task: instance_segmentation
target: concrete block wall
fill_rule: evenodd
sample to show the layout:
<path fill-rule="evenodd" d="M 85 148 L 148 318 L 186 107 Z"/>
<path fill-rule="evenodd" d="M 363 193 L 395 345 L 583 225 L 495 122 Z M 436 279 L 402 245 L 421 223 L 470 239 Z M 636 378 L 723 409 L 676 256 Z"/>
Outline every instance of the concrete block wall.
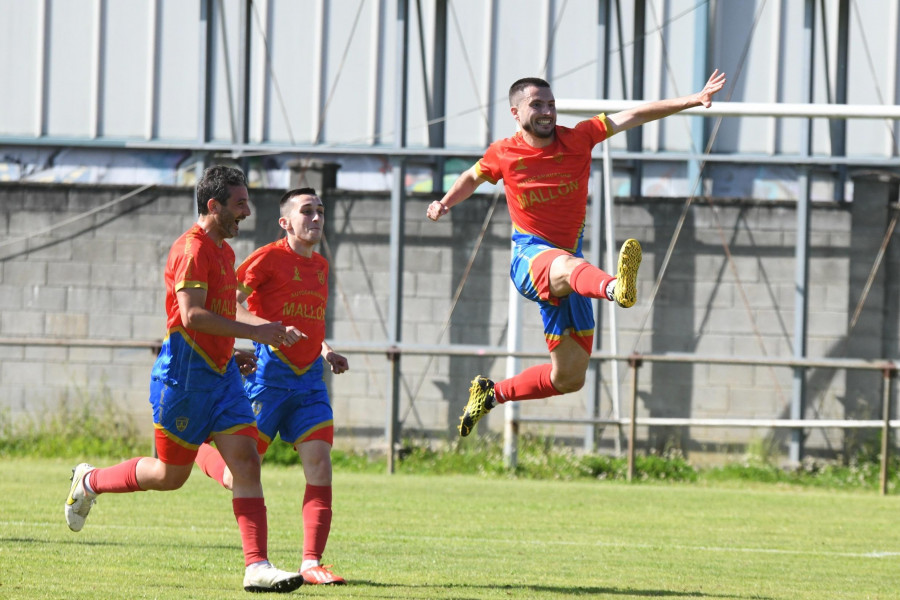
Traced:
<path fill-rule="evenodd" d="M 0 409 L 10 418 L 39 417 L 66 404 L 109 398 L 150 434 L 150 418 L 146 395 L 155 344 L 164 336 L 162 273 L 169 246 L 194 220 L 193 189 L 155 187 L 127 199 L 128 187 L 15 184 L 0 184 Z M 793 352 L 795 209 L 793 203 L 738 201 L 694 202 L 677 230 L 685 203 L 677 199 L 619 200 L 615 209 L 617 243 L 630 236 L 641 240 L 644 252 L 637 307 L 616 311 L 620 353 L 693 353 L 707 356 L 791 358 Z M 501 197 L 482 236 L 482 227 L 494 198 L 476 195 L 435 224 L 424 217 L 431 196 L 412 196 L 405 206 L 402 340 L 411 343 L 505 346 L 508 334 L 508 277 L 510 220 Z M 850 336 L 847 328 L 892 213 L 887 199 L 896 189 L 876 182 L 851 205 L 813 204 L 808 348 L 810 357 L 896 358 L 898 345 L 897 233 L 889 242 L 879 277 Z M 336 349 L 383 342 L 387 335 L 390 213 L 387 195 L 336 191 L 326 193 L 326 242 L 319 249 L 333 263 L 327 333 Z M 789 414 L 792 370 L 765 366 L 645 363 L 639 372 L 638 412 L 647 416 L 734 418 L 784 418 Z M 474 374 L 504 378 L 506 358 L 446 355 L 401 357 L 401 414 L 403 435 L 451 439 Z M 384 446 L 389 361 L 382 353 L 346 352 L 352 370 L 330 380 L 339 444 L 348 447 Z M 808 415 L 830 418 L 876 418 L 880 415 L 881 375 L 814 369 L 808 375 Z M 678 447 L 690 454 L 734 451 L 772 432 L 766 430 L 656 427 L 639 430 L 642 448 Z M 233 243 L 238 260 L 277 236 L 278 190 L 252 189 L 253 214 Z M 521 404 L 523 416 L 574 417 L 585 415 L 586 391 Z M 522 349 L 543 354 L 546 350 L 537 307 L 522 302 Z M 526 424 L 520 429 L 575 441 L 585 433 L 585 425 Z M 844 439 L 842 431 L 814 431 L 808 437 L 811 451 L 840 452 Z M 612 416 L 613 367 L 607 361 L 600 365 L 600 415 Z M 610 303 L 600 305 L 599 352 L 610 353 Z M 629 374 L 624 364 L 620 369 L 623 417 L 628 414 Z M 479 430 L 501 432 L 503 415 L 499 410 L 485 418 Z M 611 449 L 617 432 L 609 426 L 601 431 L 599 446 Z M 657 280 L 669 249 L 672 255 L 658 288 Z M 522 359 L 521 368 L 546 360 Z M 452 300 L 464 278 L 456 305 Z"/>

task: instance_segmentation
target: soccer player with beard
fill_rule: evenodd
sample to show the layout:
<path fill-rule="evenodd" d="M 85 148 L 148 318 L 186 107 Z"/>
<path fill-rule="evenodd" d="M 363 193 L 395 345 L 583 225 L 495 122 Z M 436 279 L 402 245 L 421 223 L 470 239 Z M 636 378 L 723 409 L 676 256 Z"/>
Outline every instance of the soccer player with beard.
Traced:
<path fill-rule="evenodd" d="M 312 187 L 287 191 L 282 197 L 279 224 L 287 236 L 254 251 L 239 267 L 237 273 L 240 285 L 236 295 L 238 303 L 246 302 L 250 312 L 264 319 L 279 319 L 293 331 L 302 332 L 302 340 L 287 348 L 260 342 L 255 343 L 256 365 L 248 364 L 245 386 L 257 417 L 260 459 L 277 434 L 296 449 L 302 462 L 306 483 L 302 506 L 303 536 L 302 559 L 299 571 L 308 584 L 344 584 L 345 580 L 320 563 L 332 522 L 332 469 L 330 453 L 333 442 L 333 413 L 323 375 L 325 364 L 336 375 L 349 369 L 347 358 L 334 352 L 325 341 L 325 314 L 328 296 L 329 263 L 313 249 L 321 241 L 325 215 L 324 205 Z M 232 475 L 217 451 L 205 443 L 195 460 L 205 473 L 227 488 L 231 487 Z"/>
<path fill-rule="evenodd" d="M 457 204 L 468 198 L 484 180 L 494 183 L 502 179 L 512 221 L 514 246 L 510 275 L 520 293 L 540 306 L 551 362 L 529 368 L 514 377 L 496 382 L 479 375 L 472 381 L 469 398 L 458 427 L 461 436 L 469 435 L 479 420 L 498 403 L 550 397 L 582 389 L 593 343 L 594 321 L 589 298 L 607 299 L 627 308 L 636 303 L 636 280 L 641 258 L 640 244 L 631 238 L 625 241 L 620 251 L 615 277 L 586 262 L 581 251 L 593 147 L 612 135 L 696 106 L 710 107 L 712 96 L 723 88 L 726 76 L 716 70 L 699 93 L 679 98 L 649 102 L 608 116 L 602 113 L 571 128 L 556 125 L 555 98 L 548 83 L 540 78 L 522 78 L 511 85 L 508 101 L 519 131 L 512 137 L 492 143 L 479 161 L 460 176 L 441 200 L 430 203 L 426 215 L 435 222 Z"/>
<path fill-rule="evenodd" d="M 303 584 L 301 575 L 276 569 L 267 559 L 267 518 L 260 476 L 255 418 L 242 383 L 238 365 L 233 356 L 235 336 L 274 346 L 290 345 L 299 339 L 298 333 L 280 324 L 252 316 L 235 299 L 238 282 L 234 269 L 235 253 L 225 240 L 238 234 L 240 222 L 251 214 L 246 179 L 239 169 L 216 165 L 205 170 L 197 186 L 198 221 L 171 246 L 165 270 L 167 334 L 151 374 L 150 399 L 153 411 L 157 457 L 137 457 L 107 468 L 96 468 L 84 462 L 75 467 L 65 511 L 68 526 L 74 531 L 80 531 L 98 494 L 153 490 L 165 491 L 179 489 L 189 477 L 198 448 L 207 438 L 215 441 L 233 474 L 233 509 L 239 528 L 245 560 L 244 590 L 258 592 L 291 592 Z"/>

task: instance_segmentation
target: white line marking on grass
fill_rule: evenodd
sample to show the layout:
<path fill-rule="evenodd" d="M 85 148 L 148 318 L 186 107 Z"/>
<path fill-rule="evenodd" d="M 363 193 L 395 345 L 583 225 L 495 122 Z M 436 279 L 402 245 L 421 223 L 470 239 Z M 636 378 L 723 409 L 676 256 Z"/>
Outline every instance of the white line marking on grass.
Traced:
<path fill-rule="evenodd" d="M 889 551 L 851 552 L 808 550 L 797 550 L 770 548 L 751 548 L 702 546 L 647 544 L 623 542 L 606 542 L 598 541 L 591 544 L 596 547 L 627 548 L 635 548 L 655 550 L 677 550 L 688 551 L 750 553 L 821 556 L 856 558 L 893 558 L 900 557 L 900 551 Z M 447 543 L 455 541 L 463 541 L 482 544 L 488 541 L 513 545 L 529 544 L 543 546 L 585 546 L 585 542 L 575 541 L 551 540 L 533 540 L 490 538 L 492 539 L 430 536 L 413 536 L 400 534 L 388 535 L 382 536 L 386 539 L 409 540 L 432 540 L 436 542 Z"/>
<path fill-rule="evenodd" d="M 438 536 L 421 536 L 383 533 L 379 535 L 379 539 L 405 541 L 428 540 L 443 544 L 451 544 L 456 541 L 482 545 L 488 542 L 511 545 L 528 544 L 538 546 L 587 546 L 618 548 L 636 548 L 654 550 L 670 550 L 727 553 L 747 553 L 797 555 L 831 557 L 884 559 L 900 557 L 900 551 L 843 552 L 839 551 L 805 550 L 708 546 L 670 545 L 596 541 L 590 544 L 579 541 L 551 540 L 533 540 L 493 538 L 486 540 L 482 538 L 469 538 Z M 163 525 L 143 526 L 108 524 L 99 524 L 91 527 L 92 530 L 143 530 L 157 532 L 166 530 L 217 533 L 230 532 L 231 527 L 207 527 L 192 525 L 179 525 L 167 526 Z M 59 524 L 46 522 L 0 521 L 0 527 L 23 527 L 60 528 Z M 332 539 L 341 539 L 340 533 L 332 533 Z"/>

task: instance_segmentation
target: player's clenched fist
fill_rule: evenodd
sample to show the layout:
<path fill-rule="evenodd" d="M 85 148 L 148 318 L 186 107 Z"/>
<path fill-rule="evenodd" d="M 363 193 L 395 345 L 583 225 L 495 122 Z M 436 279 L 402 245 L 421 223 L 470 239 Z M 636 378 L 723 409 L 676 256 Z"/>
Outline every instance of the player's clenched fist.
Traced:
<path fill-rule="evenodd" d="M 436 221 L 442 216 L 449 212 L 449 208 L 445 205 L 439 201 L 433 201 L 429 206 L 426 213 L 428 218 L 434 221 Z"/>

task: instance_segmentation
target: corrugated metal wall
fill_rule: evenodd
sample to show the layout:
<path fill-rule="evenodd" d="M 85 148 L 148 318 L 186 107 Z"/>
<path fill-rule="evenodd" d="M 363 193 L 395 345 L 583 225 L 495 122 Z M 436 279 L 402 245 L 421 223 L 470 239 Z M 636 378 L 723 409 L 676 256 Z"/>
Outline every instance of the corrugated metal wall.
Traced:
<path fill-rule="evenodd" d="M 96 145 L 101 147 L 222 148 L 286 150 L 388 148 L 398 145 L 397 104 L 402 85 L 397 60 L 402 25 L 395 0 L 0 0 L 0 145 Z M 417 0 L 408 2 L 406 145 L 415 149 L 434 145 L 456 151 L 476 151 L 513 130 L 506 99 L 507 85 L 520 76 L 539 75 L 551 80 L 557 98 L 659 98 L 696 92 L 714 66 L 728 72 L 730 82 L 721 98 L 744 102 L 806 102 L 811 84 L 814 103 L 895 104 L 898 96 L 898 3 L 894 0 L 621 0 Z M 800 154 L 799 119 L 741 118 L 725 120 L 715 138 L 714 153 Z M 853 119 L 846 126 L 846 154 L 889 158 L 897 155 L 895 123 Z M 644 127 L 642 146 L 645 151 L 687 151 L 692 141 L 684 120 L 676 118 Z M 835 131 L 826 119 L 814 124 L 813 154 L 830 155 L 835 151 Z M 624 135 L 612 147 L 625 148 Z"/>

